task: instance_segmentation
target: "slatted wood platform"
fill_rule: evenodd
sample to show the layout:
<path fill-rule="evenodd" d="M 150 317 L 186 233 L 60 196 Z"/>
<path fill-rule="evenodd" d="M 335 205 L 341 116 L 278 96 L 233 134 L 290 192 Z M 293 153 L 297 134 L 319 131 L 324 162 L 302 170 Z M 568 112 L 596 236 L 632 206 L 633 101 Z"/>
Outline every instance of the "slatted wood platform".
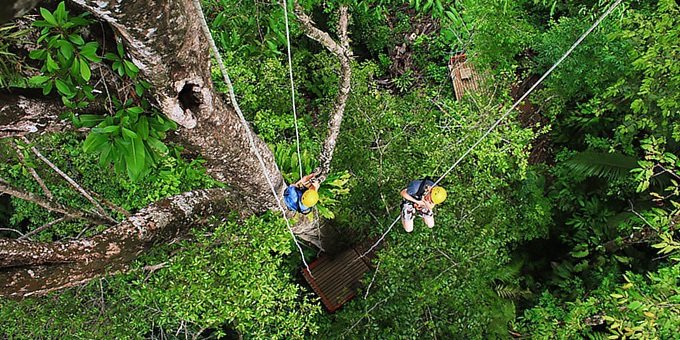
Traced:
<path fill-rule="evenodd" d="M 470 92 L 477 92 L 481 78 L 472 65 L 467 62 L 467 58 L 465 54 L 458 54 L 450 57 L 449 64 L 450 76 L 453 82 L 454 91 L 457 100 L 461 100 L 465 93 Z"/>
<path fill-rule="evenodd" d="M 327 255 L 323 255 L 310 264 L 309 267 L 312 275 L 310 276 L 305 267 L 302 270 L 304 277 L 321 299 L 328 311 L 333 312 L 339 308 L 346 302 L 355 296 L 361 285 L 360 281 L 369 269 L 367 258 L 360 258 L 360 254 L 354 247 L 332 257 Z"/>

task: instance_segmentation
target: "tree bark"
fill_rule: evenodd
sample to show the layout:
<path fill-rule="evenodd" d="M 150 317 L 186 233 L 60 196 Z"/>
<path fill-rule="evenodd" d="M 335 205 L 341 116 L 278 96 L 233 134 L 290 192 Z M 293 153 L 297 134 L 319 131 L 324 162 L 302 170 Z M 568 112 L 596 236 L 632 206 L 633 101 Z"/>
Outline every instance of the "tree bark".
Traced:
<path fill-rule="evenodd" d="M 189 150 L 200 154 L 206 161 L 205 166 L 209 174 L 217 180 L 228 183 L 243 194 L 244 204 L 260 212 L 276 207 L 276 199 L 271 194 L 265 177 L 254 154 L 251 150 L 247 137 L 248 132 L 241 124 L 232 106 L 225 102 L 213 86 L 211 76 L 209 47 L 202 34 L 196 10 L 190 0 L 89 1 L 85 0 L 71 0 L 76 4 L 111 26 L 124 41 L 131 59 L 154 88 L 156 100 L 162 112 L 180 126 L 176 134 L 177 139 Z M 257 137 L 256 145 L 264 160 L 277 192 L 281 195 L 285 187 L 281 174 L 277 171 L 272 153 L 263 141 Z"/>
<path fill-rule="evenodd" d="M 0 4 L 0 24 L 1 24 L 11 19 L 22 15 L 33 8 L 40 0 L 3 0 Z"/>
<path fill-rule="evenodd" d="M 152 204 L 115 226 L 91 238 L 73 241 L 44 243 L 0 238 L 0 296 L 13 298 L 44 294 L 57 290 L 85 283 L 102 275 L 127 270 L 127 265 L 146 249 L 155 243 L 164 242 L 187 232 L 199 217 L 205 217 L 217 214 L 223 214 L 240 199 L 225 189 L 210 189 L 184 193 Z M 240 210 L 243 215 L 253 212 Z"/>
<path fill-rule="evenodd" d="M 63 131 L 68 127 L 68 123 L 59 119 L 59 114 L 64 111 L 63 103 L 57 98 L 50 98 L 46 97 L 38 99 L 22 95 L 13 95 L 5 93 L 0 93 L 0 127 L 0 138 L 19 137 L 30 133 L 43 132 L 52 132 Z"/>

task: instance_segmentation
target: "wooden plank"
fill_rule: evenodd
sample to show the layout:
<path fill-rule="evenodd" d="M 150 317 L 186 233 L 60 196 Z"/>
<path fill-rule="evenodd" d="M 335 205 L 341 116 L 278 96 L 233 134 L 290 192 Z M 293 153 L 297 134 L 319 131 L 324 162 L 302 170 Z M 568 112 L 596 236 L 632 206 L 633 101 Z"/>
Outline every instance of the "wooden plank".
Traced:
<path fill-rule="evenodd" d="M 311 274 L 307 272 L 306 268 L 302 270 L 304 276 L 330 312 L 333 312 L 356 295 L 356 288 L 361 284 L 360 280 L 370 268 L 360 257 L 359 253 L 355 249 L 350 249 L 339 254 L 334 258 L 323 256 L 314 261 L 310 266 Z"/>
<path fill-rule="evenodd" d="M 482 79 L 471 64 L 468 63 L 464 54 L 459 54 L 450 58 L 449 64 L 450 74 L 452 81 L 456 98 L 456 100 L 461 100 L 464 95 L 468 92 L 475 92 L 479 90 L 479 84 L 482 80 Z"/>

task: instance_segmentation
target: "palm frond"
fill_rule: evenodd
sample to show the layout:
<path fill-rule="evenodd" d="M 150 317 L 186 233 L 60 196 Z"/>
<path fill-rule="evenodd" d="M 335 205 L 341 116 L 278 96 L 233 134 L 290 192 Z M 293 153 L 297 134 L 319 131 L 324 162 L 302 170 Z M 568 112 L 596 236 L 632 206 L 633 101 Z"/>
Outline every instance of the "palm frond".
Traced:
<path fill-rule="evenodd" d="M 576 154 L 571 159 L 564 162 L 565 166 L 572 171 L 576 177 L 596 177 L 608 180 L 626 180 L 630 175 L 630 170 L 638 167 L 637 158 L 619 153 L 608 153 L 589 151 L 585 151 Z"/>

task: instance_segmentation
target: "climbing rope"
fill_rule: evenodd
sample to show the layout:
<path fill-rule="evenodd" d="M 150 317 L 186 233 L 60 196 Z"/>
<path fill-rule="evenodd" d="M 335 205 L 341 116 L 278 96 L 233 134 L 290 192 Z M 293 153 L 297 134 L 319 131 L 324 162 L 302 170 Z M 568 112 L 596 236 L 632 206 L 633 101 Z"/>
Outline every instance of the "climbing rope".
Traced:
<path fill-rule="evenodd" d="M 263 159 L 256 146 L 252 135 L 252 131 L 249 127 L 247 121 L 243 115 L 237 102 L 229 76 L 227 72 L 220 54 L 210 32 L 200 4 L 198 0 L 193 0 L 193 3 L 198 13 L 201 22 L 202 30 L 218 63 L 221 72 L 228 89 L 230 99 L 241 121 L 242 125 L 246 132 L 251 149 L 254 153 L 259 162 L 263 175 L 264 175 L 285 221 L 288 229 L 298 249 L 304 264 L 311 277 L 311 272 L 307 263 L 304 257 L 303 251 L 292 230 L 291 225 L 274 186 L 272 182 Z"/>
<path fill-rule="evenodd" d="M 292 107 L 294 118 L 294 123 L 296 136 L 297 156 L 298 160 L 300 180 L 303 176 L 303 171 L 301 162 L 300 145 L 298 123 L 296 110 L 295 97 L 295 91 L 293 73 L 292 66 L 291 47 L 289 29 L 288 11 L 287 0 L 283 0 L 283 5 L 285 22 L 287 45 L 287 54 L 288 58 L 289 74 L 291 89 L 291 95 Z"/>
<path fill-rule="evenodd" d="M 597 19 L 591 27 L 582 34 L 562 56 L 559 60 L 535 82 L 533 86 L 516 101 L 499 119 L 495 121 L 475 143 L 462 154 L 444 174 L 435 181 L 433 187 L 438 184 L 473 150 L 524 100 L 557 68 L 594 29 L 598 27 L 603 20 L 612 13 L 615 8 L 623 1 L 621 0 L 617 0 Z M 382 236 L 370 249 L 360 256 L 362 258 L 369 253 L 382 241 L 399 219 L 399 215 Z"/>

